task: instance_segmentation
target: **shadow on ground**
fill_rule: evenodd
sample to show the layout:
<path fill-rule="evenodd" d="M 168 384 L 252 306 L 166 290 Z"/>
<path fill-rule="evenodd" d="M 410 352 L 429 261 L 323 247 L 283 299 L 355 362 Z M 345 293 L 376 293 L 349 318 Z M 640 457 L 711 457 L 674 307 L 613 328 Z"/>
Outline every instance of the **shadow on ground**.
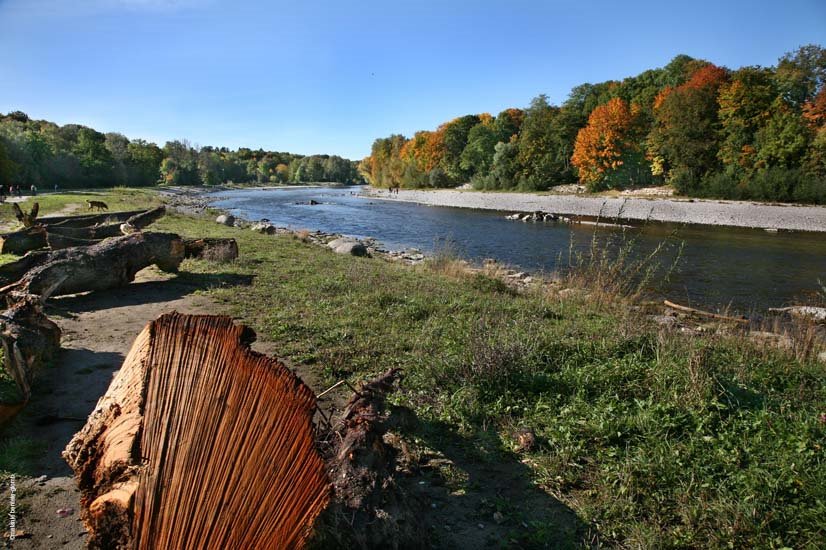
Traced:
<path fill-rule="evenodd" d="M 400 480 L 406 490 L 425 501 L 425 520 L 430 529 L 432 548 L 578 548 L 591 546 L 596 538 L 594 529 L 581 520 L 570 508 L 533 483 L 531 470 L 518 455 L 504 451 L 499 436 L 492 432 L 477 434 L 471 439 L 463 437 L 445 423 L 419 420 L 410 409 L 395 406 L 388 423 L 405 437 L 416 441 L 430 451 L 419 457 L 416 464 L 411 464 L 410 475 Z"/>
<path fill-rule="evenodd" d="M 153 303 L 169 302 L 183 297 L 196 291 L 235 286 L 249 286 L 253 280 L 253 276 L 230 273 L 198 273 L 182 272 L 176 275 L 161 274 L 167 278 L 159 280 L 136 281 L 126 286 L 107 290 L 53 298 L 47 303 L 46 313 L 50 316 L 69 316 L 80 313 L 117 307 L 125 307 Z"/>

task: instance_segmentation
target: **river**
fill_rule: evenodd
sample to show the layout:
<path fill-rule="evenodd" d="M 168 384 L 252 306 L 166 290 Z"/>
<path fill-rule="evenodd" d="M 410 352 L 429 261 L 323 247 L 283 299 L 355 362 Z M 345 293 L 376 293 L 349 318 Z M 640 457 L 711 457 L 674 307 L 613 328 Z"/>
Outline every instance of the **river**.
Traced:
<path fill-rule="evenodd" d="M 528 223 L 506 220 L 503 212 L 417 205 L 412 203 L 382 201 L 359 195 L 359 187 L 307 187 L 301 188 L 232 190 L 212 194 L 213 205 L 250 220 L 268 219 L 275 225 L 298 229 L 318 230 L 358 237 L 374 237 L 388 249 L 417 248 L 428 254 L 446 248 L 473 262 L 491 258 L 526 271 L 549 273 L 569 265 L 569 250 L 588 252 L 595 238 L 599 250 L 606 247 L 612 255 L 625 243 L 633 242 L 630 249 L 634 258 L 643 258 L 663 242 L 666 247 L 656 256 L 661 268 L 656 291 L 663 296 L 685 304 L 743 312 L 811 301 L 813 295 L 826 284 L 826 236 L 817 233 L 791 232 L 768 233 L 762 230 L 650 223 L 629 230 L 560 223 Z M 678 259 L 668 281 L 663 281 L 663 274 Z"/>

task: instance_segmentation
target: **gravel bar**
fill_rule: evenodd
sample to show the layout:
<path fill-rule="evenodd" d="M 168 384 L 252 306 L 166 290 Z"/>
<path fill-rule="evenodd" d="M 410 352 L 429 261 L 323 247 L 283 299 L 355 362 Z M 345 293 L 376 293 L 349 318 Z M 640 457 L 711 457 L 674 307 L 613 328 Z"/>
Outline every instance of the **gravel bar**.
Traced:
<path fill-rule="evenodd" d="M 541 195 L 525 193 L 487 192 L 444 190 L 401 190 L 396 194 L 390 195 L 386 189 L 371 189 L 366 192 L 372 199 L 395 200 L 427 205 L 496 210 L 510 213 L 539 211 L 561 215 L 598 217 L 631 220 L 648 220 L 677 223 L 783 230 L 826 232 L 826 206 L 809 206 L 789 204 L 767 204 L 750 202 L 690 199 L 584 197 L 568 195 Z"/>

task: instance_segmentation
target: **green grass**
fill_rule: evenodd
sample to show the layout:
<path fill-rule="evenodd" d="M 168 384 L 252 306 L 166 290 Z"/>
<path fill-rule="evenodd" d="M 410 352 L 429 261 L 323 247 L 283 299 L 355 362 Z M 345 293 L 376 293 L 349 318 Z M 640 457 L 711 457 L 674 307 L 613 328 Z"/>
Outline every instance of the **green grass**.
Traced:
<path fill-rule="evenodd" d="M 473 455 L 479 461 L 513 457 L 515 430 L 531 429 L 539 444 L 522 459 L 536 484 L 572 508 L 583 522 L 598 532 L 598 542 L 606 546 L 665 548 L 819 547 L 826 538 L 826 366 L 812 361 L 802 362 L 780 352 L 757 349 L 741 337 L 660 333 L 626 303 L 573 298 L 564 302 L 543 291 L 516 293 L 489 277 L 444 274 L 426 267 L 410 268 L 375 259 L 344 257 L 287 236 L 267 236 L 217 225 L 209 219 L 168 215 L 152 228 L 175 231 L 186 236 L 234 236 L 238 241 L 242 257 L 228 265 L 187 260 L 181 276 L 215 280 L 208 293 L 278 347 L 279 354 L 292 362 L 314 367 L 331 383 L 343 377 L 355 381 L 400 366 L 406 375 L 393 402 L 413 408 L 423 423 L 448 427 L 474 446 L 494 451 Z M 553 538 L 553 525 L 531 525 L 526 544 L 540 546 Z M 233 285 L 250 276 L 252 284 Z M 137 200 L 152 202 L 141 193 Z"/>
<path fill-rule="evenodd" d="M 85 203 L 87 199 L 105 201 L 112 212 L 123 210 L 153 206 L 159 204 L 157 197 L 153 191 L 142 189 L 131 189 L 118 188 L 110 189 L 91 190 L 87 192 L 67 192 L 43 194 L 28 198 L 19 204 L 22 210 L 28 212 L 36 201 L 39 205 L 39 215 L 44 216 L 60 211 L 71 204 L 78 204 L 80 209 L 73 213 L 78 215 L 90 213 Z M 0 204 L 0 223 L 17 223 L 10 203 Z"/>

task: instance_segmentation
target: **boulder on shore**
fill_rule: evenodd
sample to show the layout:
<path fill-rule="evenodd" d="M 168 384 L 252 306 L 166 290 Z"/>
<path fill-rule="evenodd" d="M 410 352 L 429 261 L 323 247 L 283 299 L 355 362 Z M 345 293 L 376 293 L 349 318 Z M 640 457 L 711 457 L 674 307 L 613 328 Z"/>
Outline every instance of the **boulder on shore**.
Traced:
<path fill-rule="evenodd" d="M 228 226 L 233 226 L 235 223 L 235 217 L 231 215 L 227 214 L 222 214 L 215 219 L 216 223 L 222 224 Z"/>
<path fill-rule="evenodd" d="M 337 253 L 342 254 L 349 254 L 355 256 L 367 256 L 368 252 L 367 247 L 361 242 L 353 238 L 342 237 L 329 242 L 327 246 Z"/>
<path fill-rule="evenodd" d="M 259 222 L 251 226 L 251 230 L 259 233 L 271 235 L 276 233 L 276 227 L 271 224 L 267 223 L 263 223 Z"/>

